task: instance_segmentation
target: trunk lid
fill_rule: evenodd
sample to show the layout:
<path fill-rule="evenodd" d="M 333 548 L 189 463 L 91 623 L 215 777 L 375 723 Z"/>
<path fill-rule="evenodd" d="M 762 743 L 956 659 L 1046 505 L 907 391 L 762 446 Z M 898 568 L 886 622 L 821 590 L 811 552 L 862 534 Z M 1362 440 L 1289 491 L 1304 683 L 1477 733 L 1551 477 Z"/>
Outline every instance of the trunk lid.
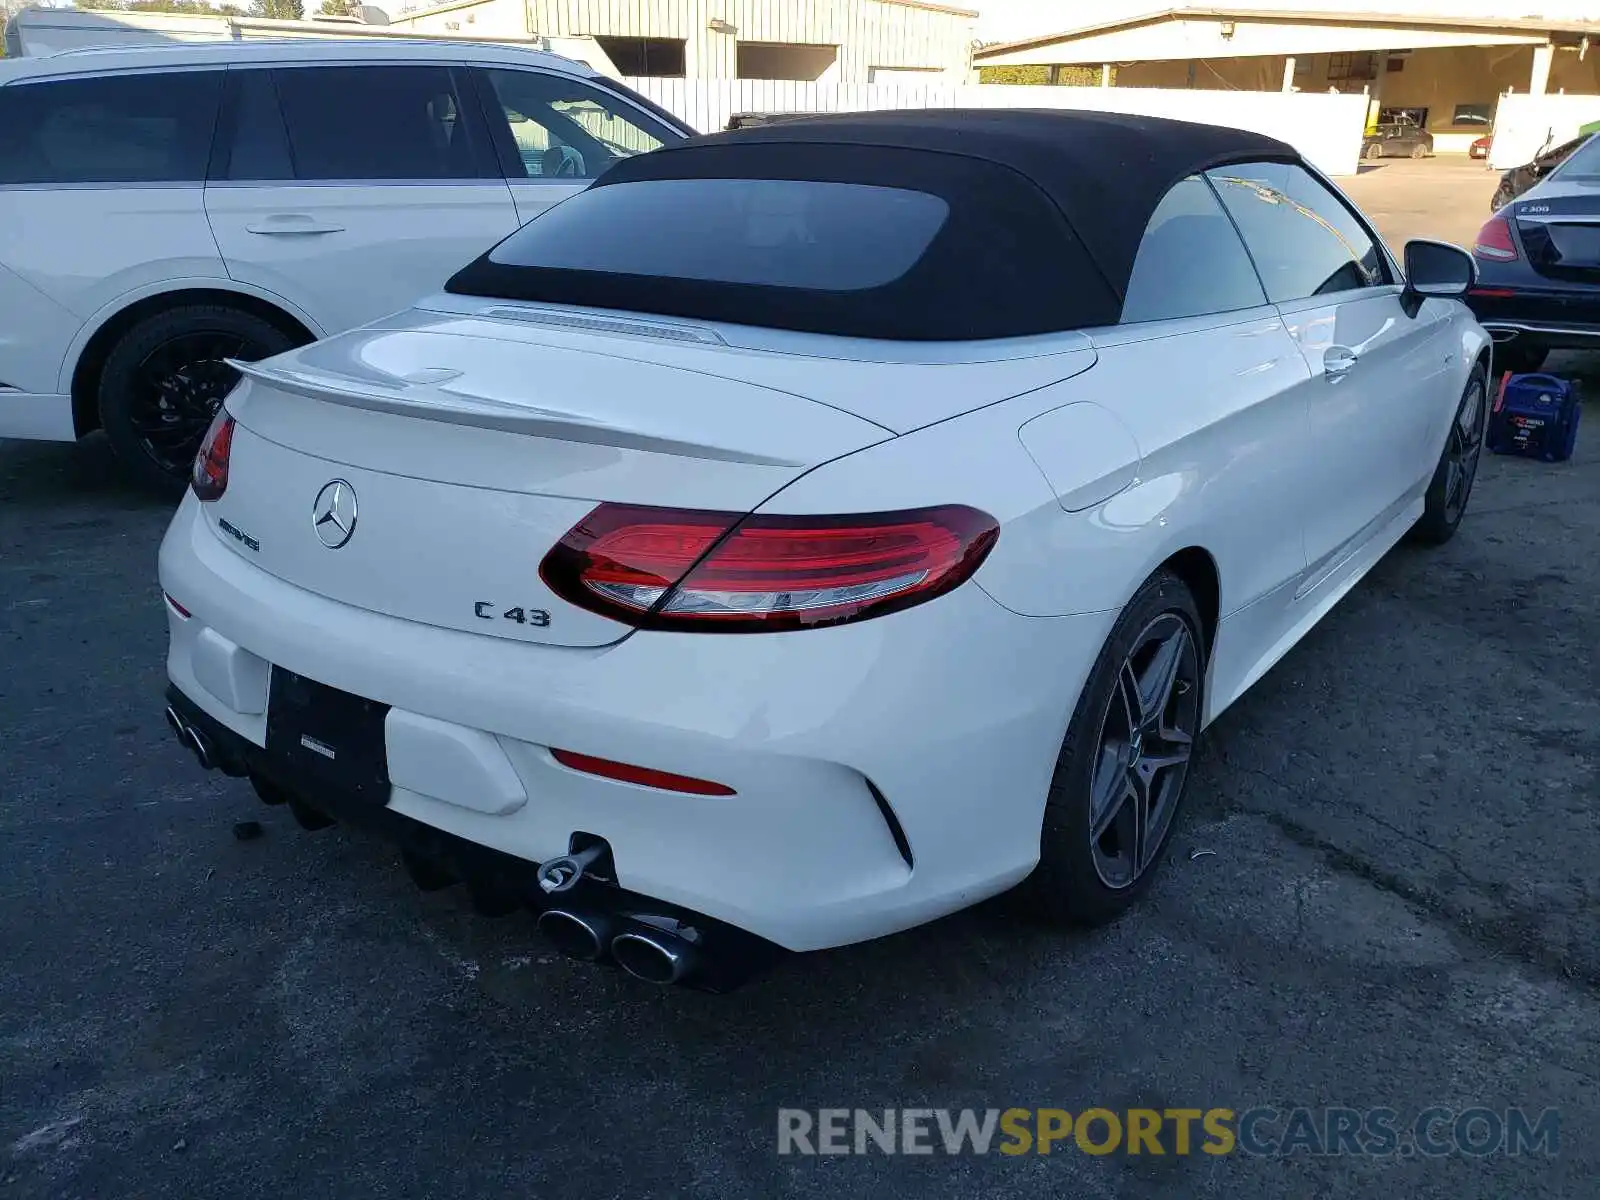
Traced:
<path fill-rule="evenodd" d="M 1513 213 L 1518 233 L 1530 266 L 1543 277 L 1571 283 L 1600 285 L 1600 188 L 1579 193 L 1531 196 L 1515 204 Z"/>
<path fill-rule="evenodd" d="M 237 422 L 226 492 L 203 510 L 219 540 L 246 559 L 291 584 L 340 602 L 394 617 L 513 640 L 575 647 L 606 645 L 628 634 L 628 626 L 562 601 L 541 580 L 538 567 L 548 550 L 601 501 L 746 513 L 810 468 L 893 436 L 875 423 L 787 392 L 714 374 L 605 353 L 606 343 L 633 337 L 663 345 L 695 331 L 639 321 L 637 331 L 556 346 L 523 326 L 420 330 L 391 324 L 354 331 L 257 364 L 237 364 L 245 378 L 227 402 Z M 320 531 L 316 522 L 330 507 L 341 519 Z"/>
<path fill-rule="evenodd" d="M 428 298 L 421 307 L 389 319 L 397 327 L 455 332 L 464 336 L 502 338 L 520 333 L 545 345 L 581 348 L 613 357 L 666 364 L 802 396 L 903 434 L 1068 378 L 1090 368 L 1097 358 L 1090 337 L 1080 332 L 968 343 L 888 343 L 743 326 L 679 323 L 663 318 L 636 318 L 609 312 L 444 294 Z M 641 336 L 630 331 L 641 325 L 652 331 Z"/>

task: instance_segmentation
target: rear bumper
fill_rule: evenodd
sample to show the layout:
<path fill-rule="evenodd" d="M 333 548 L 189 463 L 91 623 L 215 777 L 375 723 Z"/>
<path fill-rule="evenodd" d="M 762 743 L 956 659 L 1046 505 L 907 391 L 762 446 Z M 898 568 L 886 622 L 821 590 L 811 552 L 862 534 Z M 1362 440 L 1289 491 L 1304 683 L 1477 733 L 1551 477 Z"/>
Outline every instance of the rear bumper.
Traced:
<path fill-rule="evenodd" d="M 1498 319 L 1488 319 L 1480 322 L 1497 345 L 1532 345 L 1552 349 L 1592 349 L 1600 346 L 1600 326 L 1554 324 Z"/>
<path fill-rule="evenodd" d="M 275 765 L 267 752 L 211 716 L 174 685 L 168 685 L 166 701 L 185 729 L 202 735 L 211 765 L 228 775 L 258 780 L 263 800 L 303 804 L 339 822 L 367 829 L 396 844 L 404 856 L 441 884 L 461 882 L 491 905 L 509 900 L 538 911 L 555 910 L 577 912 L 617 934 L 650 927 L 649 919 L 675 921 L 695 931 L 699 950 L 692 973 L 681 980 L 685 985 L 716 992 L 730 991 L 778 961 L 785 952 L 776 945 L 699 913 L 630 892 L 592 875 L 584 875 L 572 889 L 557 896 L 546 895 L 536 880 L 538 864 L 457 837 L 386 807 L 377 807 L 334 794 L 301 795 L 275 773 Z"/>
<path fill-rule="evenodd" d="M 1470 293 L 1466 301 L 1479 322 L 1497 344 L 1515 343 L 1557 349 L 1582 349 L 1600 345 L 1600 290 L 1551 290 L 1496 287 L 1490 282 L 1485 293 Z"/>
<path fill-rule="evenodd" d="M 168 676 L 186 703 L 249 747 L 265 748 L 267 678 L 271 663 L 392 707 L 385 728 L 393 790 L 385 813 L 530 865 L 568 852 L 574 832 L 605 839 L 614 854 L 617 882 L 632 893 L 713 918 L 791 950 L 821 949 L 891 933 L 965 907 L 1018 883 L 1036 865 L 1044 800 L 1067 718 L 1115 614 L 1040 619 L 1016 616 L 973 585 L 892 617 L 801 633 L 728 636 L 649 633 L 598 650 L 512 643 L 354 609 L 284 583 L 220 545 L 190 495 L 177 512 L 160 552 L 161 585 L 190 615 L 169 610 Z M 734 796 L 689 796 L 582 774 L 555 761 L 552 747 L 726 784 Z"/>
<path fill-rule="evenodd" d="M 66 395 L 33 393 L 0 387 L 0 437 L 25 440 L 70 441 L 77 437 L 73 416 L 71 397 Z"/>

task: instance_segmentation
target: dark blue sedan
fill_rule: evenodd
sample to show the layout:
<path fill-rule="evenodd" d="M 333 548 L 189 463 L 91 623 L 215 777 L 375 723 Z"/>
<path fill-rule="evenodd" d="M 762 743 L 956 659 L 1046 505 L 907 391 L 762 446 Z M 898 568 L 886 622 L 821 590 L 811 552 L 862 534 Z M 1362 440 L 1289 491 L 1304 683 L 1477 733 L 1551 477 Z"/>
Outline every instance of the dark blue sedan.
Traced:
<path fill-rule="evenodd" d="M 1495 340 L 1495 367 L 1518 372 L 1537 370 L 1553 349 L 1600 349 L 1600 137 L 1591 137 L 1537 184 L 1500 209 L 1477 234 L 1473 250 L 1480 276 L 1468 296 L 1468 305 Z"/>

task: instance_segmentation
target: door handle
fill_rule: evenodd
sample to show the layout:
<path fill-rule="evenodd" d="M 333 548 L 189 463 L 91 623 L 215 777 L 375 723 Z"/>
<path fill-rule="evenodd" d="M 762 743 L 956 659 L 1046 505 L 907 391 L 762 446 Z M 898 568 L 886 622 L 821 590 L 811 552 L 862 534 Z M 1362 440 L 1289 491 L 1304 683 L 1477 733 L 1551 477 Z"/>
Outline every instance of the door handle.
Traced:
<path fill-rule="evenodd" d="M 1324 350 L 1323 359 L 1324 374 L 1328 377 L 1336 380 L 1347 374 L 1357 363 L 1359 356 L 1356 351 L 1344 346 L 1329 346 Z"/>
<path fill-rule="evenodd" d="M 246 231 L 252 234 L 267 236 L 292 236 L 325 234 L 342 232 L 344 227 L 318 222 L 308 216 L 293 215 L 271 216 L 263 223 L 246 225 Z"/>

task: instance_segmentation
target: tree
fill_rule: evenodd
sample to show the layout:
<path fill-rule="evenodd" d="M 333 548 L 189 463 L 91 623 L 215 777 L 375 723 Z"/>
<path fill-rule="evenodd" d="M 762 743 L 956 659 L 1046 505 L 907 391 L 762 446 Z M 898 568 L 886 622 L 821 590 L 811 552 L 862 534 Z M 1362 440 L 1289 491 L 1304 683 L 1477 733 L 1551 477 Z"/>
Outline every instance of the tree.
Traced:
<path fill-rule="evenodd" d="M 305 14 L 302 0 L 255 0 L 252 10 L 253 15 L 260 17 L 285 20 L 303 20 Z"/>
<path fill-rule="evenodd" d="M 75 0 L 77 8 L 88 10 L 163 13 L 208 16 L 245 16 L 244 10 L 235 4 L 213 4 L 205 0 Z"/>
<path fill-rule="evenodd" d="M 1036 86 L 1053 84 L 1072 86 L 1098 86 L 1101 82 L 1101 70 L 1097 67 L 1065 65 L 1053 69 L 1050 65 L 984 66 L 978 66 L 979 83 L 986 84 Z M 1117 68 L 1112 66 L 1112 84 L 1116 82 Z"/>
<path fill-rule="evenodd" d="M 338 17 L 360 16 L 360 5 L 358 0 L 322 0 L 320 11 L 323 15 Z"/>

